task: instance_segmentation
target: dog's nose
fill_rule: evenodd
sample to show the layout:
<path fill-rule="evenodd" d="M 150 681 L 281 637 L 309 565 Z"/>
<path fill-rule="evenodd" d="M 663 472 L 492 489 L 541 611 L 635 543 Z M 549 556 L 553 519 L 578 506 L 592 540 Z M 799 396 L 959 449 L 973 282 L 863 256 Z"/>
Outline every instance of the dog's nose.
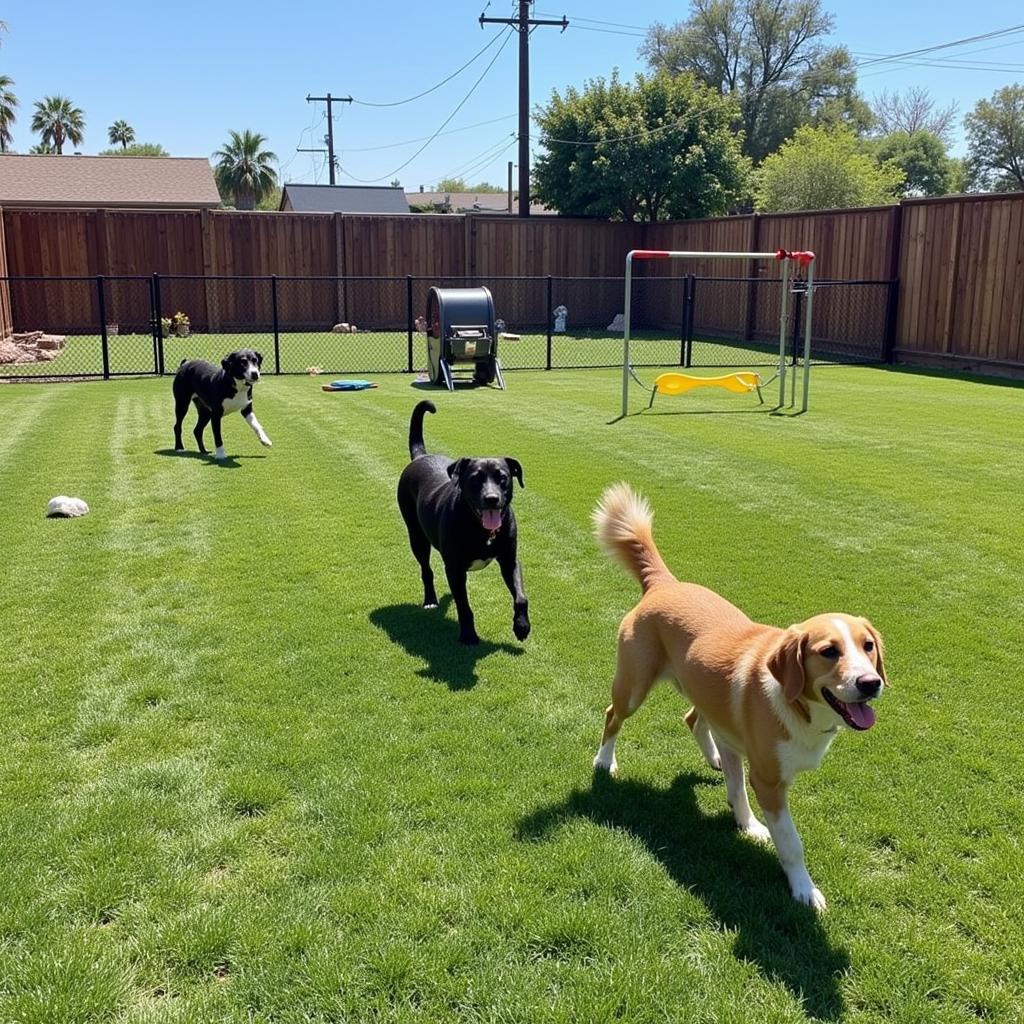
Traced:
<path fill-rule="evenodd" d="M 882 683 L 881 679 L 877 674 L 869 673 L 858 677 L 855 684 L 858 691 L 867 698 L 872 698 L 877 697 L 881 689 Z"/>
<path fill-rule="evenodd" d="M 487 494 L 482 496 L 482 503 L 485 508 L 496 508 L 500 506 L 500 496 L 495 494 Z"/>

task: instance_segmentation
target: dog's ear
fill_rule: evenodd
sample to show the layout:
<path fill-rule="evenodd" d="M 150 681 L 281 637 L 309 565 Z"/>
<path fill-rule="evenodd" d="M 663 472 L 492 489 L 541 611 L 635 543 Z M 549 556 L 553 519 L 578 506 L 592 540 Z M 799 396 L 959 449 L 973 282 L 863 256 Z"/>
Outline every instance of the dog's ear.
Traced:
<path fill-rule="evenodd" d="M 875 644 L 876 664 L 876 669 L 884 684 L 889 686 L 884 667 L 883 658 L 883 642 L 880 634 L 868 619 L 861 617 L 861 621 L 871 636 Z"/>
<path fill-rule="evenodd" d="M 447 470 L 449 476 L 457 485 L 461 485 L 461 474 L 468 460 L 465 458 L 461 458 L 450 464 Z"/>
<path fill-rule="evenodd" d="M 524 487 L 522 467 L 518 460 L 506 456 L 505 461 L 509 471 L 517 480 L 521 488 Z"/>
<path fill-rule="evenodd" d="M 258 351 L 254 351 L 256 357 L 257 365 L 261 367 L 262 366 L 263 358 L 262 354 Z"/>
<path fill-rule="evenodd" d="M 225 373 L 231 373 L 231 360 L 230 356 L 224 357 L 221 362 L 221 365 Z"/>
<path fill-rule="evenodd" d="M 785 698 L 791 703 L 801 696 L 805 684 L 804 649 L 808 634 L 791 627 L 786 633 L 768 659 L 767 666 L 770 673 L 782 685 Z"/>

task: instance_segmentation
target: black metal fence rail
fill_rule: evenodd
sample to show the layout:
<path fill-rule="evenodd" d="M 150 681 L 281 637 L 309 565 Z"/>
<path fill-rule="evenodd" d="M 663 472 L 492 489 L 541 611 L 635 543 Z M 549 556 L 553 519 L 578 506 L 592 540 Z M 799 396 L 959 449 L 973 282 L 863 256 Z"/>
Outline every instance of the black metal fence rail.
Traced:
<path fill-rule="evenodd" d="M 0 377 L 110 377 L 172 373 L 184 358 L 206 358 L 216 362 L 233 349 L 250 346 L 264 354 L 264 369 L 277 374 L 415 372 L 424 368 L 426 343 L 415 322 L 425 311 L 428 288 L 485 285 L 491 289 L 503 334 L 498 343 L 498 357 L 506 370 L 621 366 L 622 332 L 611 328 L 624 303 L 624 278 L 508 277 L 233 277 L 154 274 L 148 277 L 0 277 L 0 287 L 9 297 L 15 340 L 0 339 Z M 778 360 L 781 285 L 779 279 L 688 276 L 639 276 L 633 279 L 631 353 L 636 366 L 769 366 Z M 815 283 L 812 357 L 819 362 L 879 362 L 888 360 L 895 281 L 823 281 Z M 803 284 L 794 282 L 788 307 L 792 359 L 802 350 Z M 40 332 L 65 339 L 36 349 L 31 335 Z M 565 331 L 555 331 L 556 314 L 567 309 Z"/>

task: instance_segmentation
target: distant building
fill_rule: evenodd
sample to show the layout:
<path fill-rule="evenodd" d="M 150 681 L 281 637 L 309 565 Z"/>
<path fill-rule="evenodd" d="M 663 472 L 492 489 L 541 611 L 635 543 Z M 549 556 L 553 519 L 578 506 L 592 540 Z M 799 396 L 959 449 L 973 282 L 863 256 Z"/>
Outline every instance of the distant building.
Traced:
<path fill-rule="evenodd" d="M 295 212 L 358 214 L 406 214 L 410 212 L 405 194 L 401 188 L 389 186 L 321 185 L 298 184 L 286 184 L 283 188 L 279 207 L 280 211 Z"/>
<path fill-rule="evenodd" d="M 489 193 L 430 192 L 422 191 L 405 194 L 408 203 L 421 209 L 429 207 L 431 212 L 444 213 L 469 213 L 506 214 L 510 212 L 509 194 L 507 192 Z M 530 207 L 531 215 L 550 215 L 556 212 L 539 203 L 532 203 Z M 511 212 L 518 215 L 518 193 L 513 193 L 511 207 Z"/>
<path fill-rule="evenodd" d="M 0 154 L 0 206 L 43 209 L 80 208 L 204 209 L 218 207 L 221 202 L 210 162 L 204 157 L 160 157 Z"/>

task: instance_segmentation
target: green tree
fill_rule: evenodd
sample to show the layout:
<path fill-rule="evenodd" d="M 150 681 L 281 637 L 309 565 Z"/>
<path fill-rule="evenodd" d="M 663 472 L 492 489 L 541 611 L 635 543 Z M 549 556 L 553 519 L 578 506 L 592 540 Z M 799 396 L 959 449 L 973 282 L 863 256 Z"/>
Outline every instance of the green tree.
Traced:
<path fill-rule="evenodd" d="M 506 188 L 486 182 L 479 182 L 468 189 L 469 192 L 483 194 L 493 194 L 506 193 Z"/>
<path fill-rule="evenodd" d="M 53 155 L 55 152 L 54 148 L 50 145 L 46 143 L 37 143 L 30 147 L 28 153 L 32 155 Z"/>
<path fill-rule="evenodd" d="M 963 182 L 958 163 L 948 157 L 944 143 L 938 136 L 922 129 L 912 133 L 897 131 L 868 144 L 868 149 L 881 164 L 890 162 L 903 170 L 905 178 L 900 194 L 905 197 L 912 196 L 938 196 L 947 195 L 957 191 L 962 187 Z"/>
<path fill-rule="evenodd" d="M 11 126 L 16 120 L 15 109 L 18 105 L 18 101 L 11 88 L 15 84 L 9 76 L 0 75 L 0 154 L 8 151 L 13 141 Z"/>
<path fill-rule="evenodd" d="M 283 190 L 280 185 L 276 185 L 263 195 L 256 208 L 262 211 L 278 211 L 280 207 L 280 203 Z"/>
<path fill-rule="evenodd" d="M 694 81 L 691 76 L 637 75 L 632 84 L 620 82 L 616 72 L 607 83 L 602 77 L 588 83 L 582 92 L 570 87 L 563 98 L 555 90 L 547 107 L 538 110 L 539 142 L 547 151 L 535 162 L 535 197 L 560 213 L 645 221 L 697 217 L 725 213 L 746 195 L 750 165 L 741 152 L 741 141 L 731 130 L 736 111 L 735 104 Z"/>
<path fill-rule="evenodd" d="M 82 110 L 74 106 L 67 97 L 55 95 L 46 97 L 41 101 L 36 101 L 30 130 L 40 134 L 42 143 L 50 147 L 60 156 L 63 152 L 65 139 L 77 147 L 83 143 L 85 124 Z"/>
<path fill-rule="evenodd" d="M 116 147 L 100 151 L 99 156 L 125 156 L 166 157 L 170 155 L 162 145 L 151 143 L 133 143 L 120 148 Z"/>
<path fill-rule="evenodd" d="M 124 120 L 116 120 L 108 129 L 108 139 L 112 147 L 120 142 L 122 149 L 126 149 L 130 144 L 135 142 L 135 133 L 133 128 Z"/>
<path fill-rule="evenodd" d="M 1024 190 L 1024 85 L 1014 84 L 997 90 L 989 100 L 980 100 L 964 120 L 967 135 L 969 163 L 973 185 L 983 191 L 1001 191 Z"/>
<path fill-rule="evenodd" d="M 797 130 L 793 138 L 783 144 L 779 151 L 767 157 L 756 173 L 756 209 L 762 212 L 784 212 L 879 205 L 895 202 L 904 180 L 903 170 L 889 162 L 880 163 L 860 146 L 851 131 L 841 128 L 829 130 L 806 126 Z"/>
<path fill-rule="evenodd" d="M 469 191 L 468 187 L 464 179 L 459 177 L 442 178 L 438 183 L 435 191 L 449 193 L 460 193 Z"/>
<path fill-rule="evenodd" d="M 856 69 L 849 52 L 843 47 L 828 47 L 823 41 L 833 28 L 833 17 L 822 9 L 821 0 L 692 0 L 690 18 L 671 26 L 653 24 L 640 51 L 654 70 L 663 69 L 674 75 L 687 73 L 724 96 L 735 96 L 739 106 L 738 126 L 744 131 L 744 152 L 757 162 L 776 149 L 799 125 L 809 123 L 830 126 L 842 123 L 857 131 L 871 119 L 869 110 L 856 91 Z"/>
<path fill-rule="evenodd" d="M 212 155 L 216 161 L 215 176 L 224 205 L 232 205 L 241 210 L 252 210 L 277 184 L 277 173 L 273 165 L 278 159 L 273 152 L 261 148 L 267 141 L 263 135 L 246 130 L 242 132 L 230 131 L 228 143 Z"/>

